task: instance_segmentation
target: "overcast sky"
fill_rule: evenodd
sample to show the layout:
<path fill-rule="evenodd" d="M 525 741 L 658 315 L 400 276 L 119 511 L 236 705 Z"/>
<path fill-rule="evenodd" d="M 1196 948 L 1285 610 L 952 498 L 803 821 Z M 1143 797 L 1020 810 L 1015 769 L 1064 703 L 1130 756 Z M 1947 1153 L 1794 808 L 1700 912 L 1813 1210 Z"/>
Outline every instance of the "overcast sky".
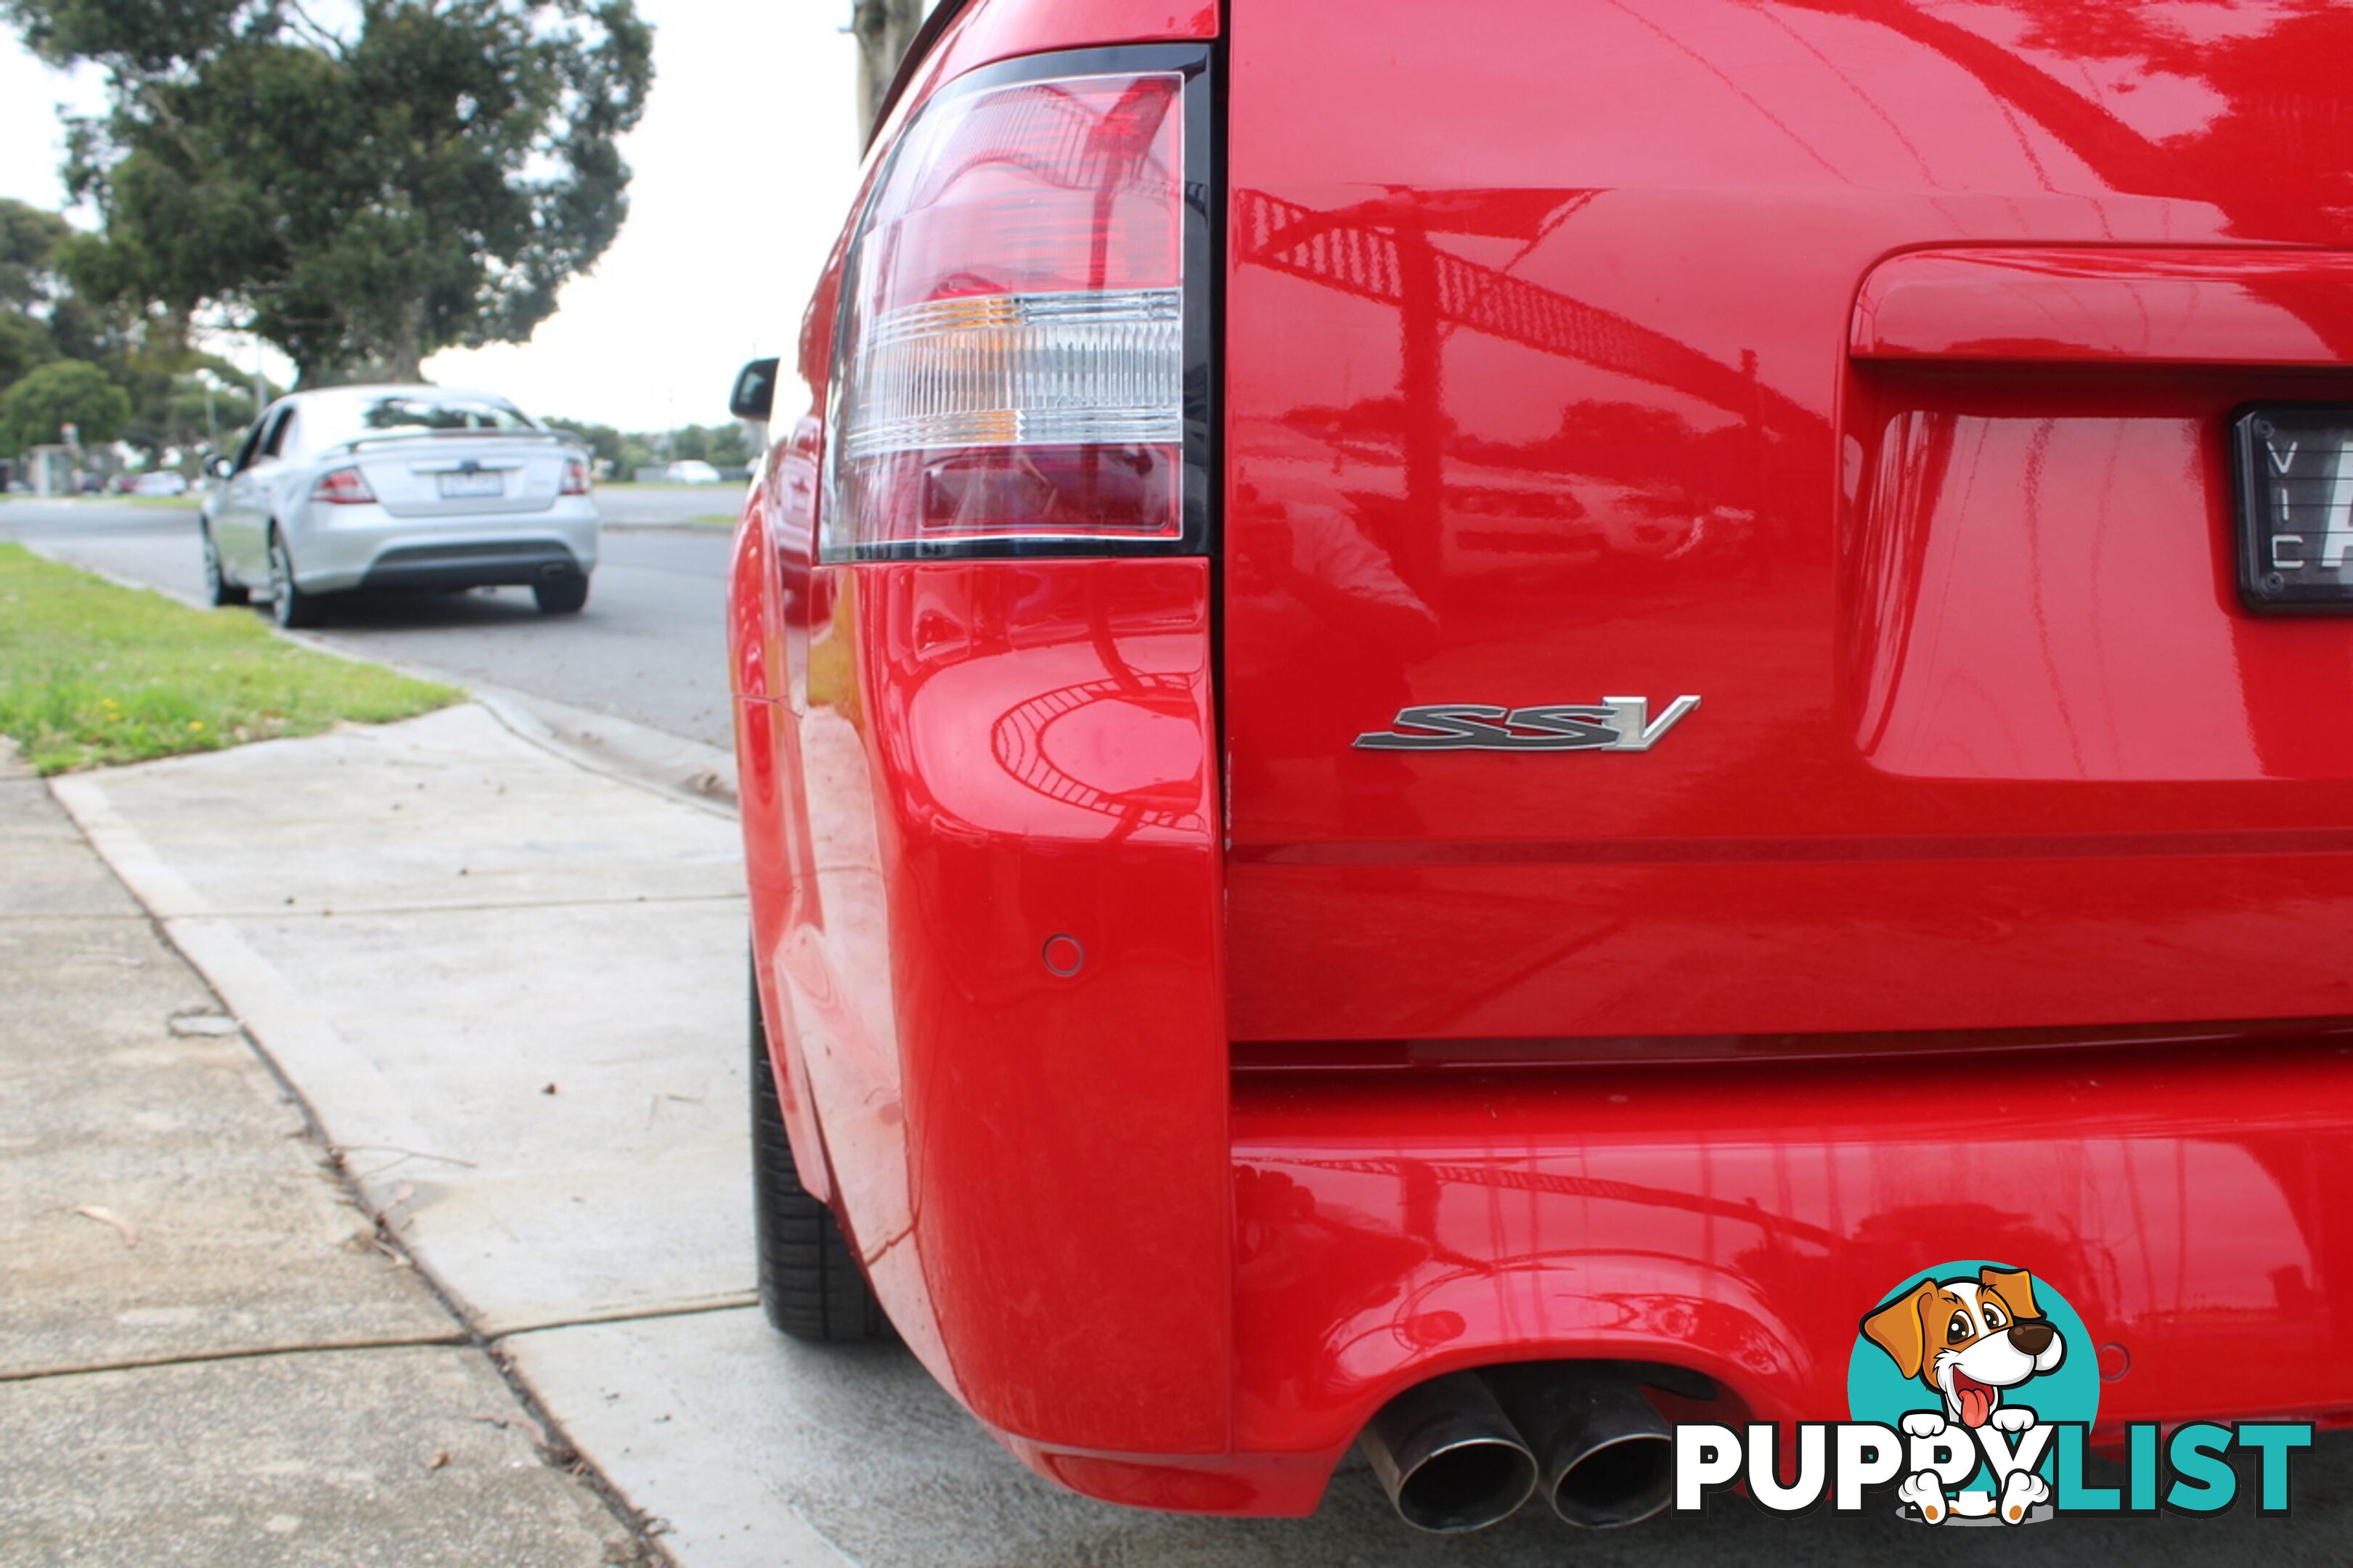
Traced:
<path fill-rule="evenodd" d="M 574 280 L 530 343 L 442 353 L 426 362 L 431 380 L 502 391 L 533 412 L 598 420 L 638 430 L 725 420 L 725 394 L 743 360 L 789 350 L 809 288 L 845 213 L 860 149 L 854 112 L 855 45 L 843 32 L 851 0 L 638 0 L 640 12 L 657 26 L 656 79 L 645 119 L 623 145 L 634 170 L 629 221 L 592 275 Z M 56 172 L 63 155 L 57 105 L 90 111 L 103 104 L 102 79 L 49 71 L 0 28 L 0 195 L 54 208 L 65 200 Z"/>

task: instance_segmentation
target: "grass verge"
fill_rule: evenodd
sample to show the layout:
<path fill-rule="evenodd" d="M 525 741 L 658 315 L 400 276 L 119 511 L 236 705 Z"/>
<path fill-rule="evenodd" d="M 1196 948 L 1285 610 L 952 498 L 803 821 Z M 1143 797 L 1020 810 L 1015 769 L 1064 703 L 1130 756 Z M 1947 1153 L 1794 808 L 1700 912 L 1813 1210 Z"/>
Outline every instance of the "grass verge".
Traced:
<path fill-rule="evenodd" d="M 42 775 L 322 731 L 339 721 L 385 722 L 428 711 L 462 699 L 457 689 L 304 649 L 272 635 L 249 610 L 195 610 L 158 594 L 116 587 L 89 574 L 43 560 L 20 545 L 0 543 L 0 727 Z"/>

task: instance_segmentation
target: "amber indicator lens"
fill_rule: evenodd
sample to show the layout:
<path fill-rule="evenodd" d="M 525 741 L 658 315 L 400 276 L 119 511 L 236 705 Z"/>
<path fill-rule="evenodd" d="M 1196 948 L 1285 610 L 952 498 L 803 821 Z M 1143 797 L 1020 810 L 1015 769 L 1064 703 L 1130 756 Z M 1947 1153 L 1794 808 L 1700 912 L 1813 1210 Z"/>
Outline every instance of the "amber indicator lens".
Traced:
<path fill-rule="evenodd" d="M 2242 410 L 2234 424 L 2240 585 L 2242 600 L 2253 610 L 2353 613 L 2353 404 L 2337 405 L 2265 405 Z"/>

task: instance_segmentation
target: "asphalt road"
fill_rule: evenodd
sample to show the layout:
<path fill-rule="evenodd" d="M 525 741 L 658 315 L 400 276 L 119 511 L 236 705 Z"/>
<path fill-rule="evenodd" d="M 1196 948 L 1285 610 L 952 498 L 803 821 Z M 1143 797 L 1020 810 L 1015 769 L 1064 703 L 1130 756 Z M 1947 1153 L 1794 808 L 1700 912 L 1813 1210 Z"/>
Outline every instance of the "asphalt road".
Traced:
<path fill-rule="evenodd" d="M 723 611 L 729 531 L 719 526 L 685 524 L 684 518 L 730 512 L 740 504 L 740 489 L 730 486 L 681 489 L 619 487 L 598 494 L 607 521 L 589 605 L 577 617 L 542 617 L 526 589 L 510 588 L 458 595 L 415 594 L 355 595 L 338 599 L 322 637 L 358 654 L 467 682 L 486 682 L 633 721 L 723 750 L 731 745 Z M 19 500 L 0 502 L 0 538 L 35 542 L 64 560 L 184 595 L 199 592 L 202 579 L 195 510 L 100 500 L 47 502 Z"/>
<path fill-rule="evenodd" d="M 608 523 L 620 525 L 673 523 L 739 515 L 745 488 L 738 482 L 711 485 L 620 485 L 602 487 L 596 492 L 601 517 Z"/>

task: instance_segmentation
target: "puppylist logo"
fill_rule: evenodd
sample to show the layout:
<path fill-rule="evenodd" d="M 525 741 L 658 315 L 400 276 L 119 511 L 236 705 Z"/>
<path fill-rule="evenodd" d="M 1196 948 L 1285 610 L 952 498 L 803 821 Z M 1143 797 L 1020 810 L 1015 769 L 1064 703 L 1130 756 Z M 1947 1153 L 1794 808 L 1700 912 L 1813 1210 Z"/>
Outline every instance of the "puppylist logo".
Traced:
<path fill-rule="evenodd" d="M 2215 1514 L 2233 1507 L 2242 1485 L 2231 1451 L 2253 1456 L 2254 1506 L 2266 1515 L 2288 1510 L 2290 1454 L 2313 1443 L 2311 1423 L 2186 1424 L 2168 1433 L 2154 1423 L 2124 1427 L 2125 1486 L 2094 1486 L 2084 1480 L 2084 1459 L 2102 1388 L 2092 1340 L 2079 1316 L 2048 1280 L 2001 1262 L 1962 1259 L 1919 1271 L 1861 1316 L 1848 1372 L 1850 1421 L 1798 1425 L 1793 1479 L 1785 1484 L 1776 1426 L 1684 1423 L 1674 1429 L 1674 1507 L 1698 1510 L 1711 1492 L 1739 1485 L 1769 1511 L 1799 1514 L 1828 1501 L 1837 1512 L 1863 1509 L 1866 1490 L 1892 1486 L 1901 1516 L 1929 1525 L 2023 1525 L 2069 1512 Z"/>

